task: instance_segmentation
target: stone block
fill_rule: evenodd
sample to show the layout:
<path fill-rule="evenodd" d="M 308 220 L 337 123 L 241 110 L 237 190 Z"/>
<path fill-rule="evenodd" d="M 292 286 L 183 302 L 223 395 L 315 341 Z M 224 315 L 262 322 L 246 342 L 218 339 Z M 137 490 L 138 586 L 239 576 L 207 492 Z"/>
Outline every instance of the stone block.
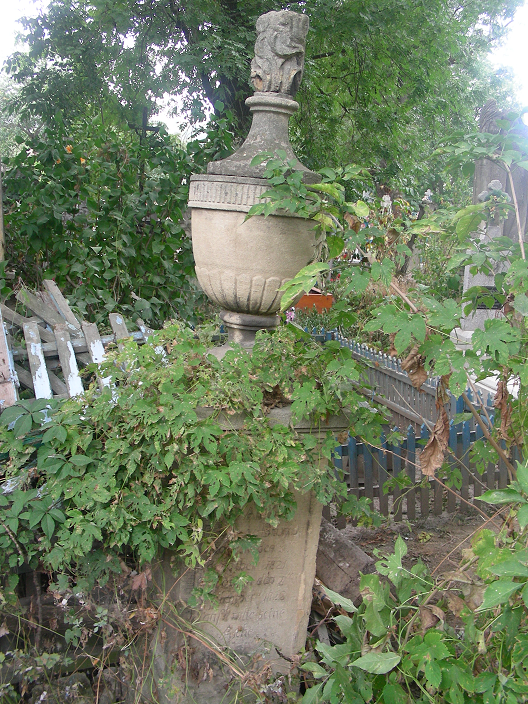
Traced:
<path fill-rule="evenodd" d="M 354 600 L 360 595 L 359 583 L 360 577 L 360 572 L 367 573 L 373 571 L 374 561 L 341 531 L 333 527 L 331 523 L 323 518 L 321 523 L 316 572 L 318 579 L 329 588 L 347 598 Z"/>
<path fill-rule="evenodd" d="M 260 673 L 287 673 L 291 668 L 289 660 L 305 645 L 312 595 L 322 507 L 312 492 L 296 495 L 297 509 L 291 521 L 282 520 L 275 529 L 264 521 L 253 506 L 249 506 L 236 525 L 237 532 L 254 535 L 261 539 L 257 565 L 249 552 L 243 553 L 238 561 L 231 562 L 223 572 L 221 584 L 214 589 L 219 608 L 206 603 L 199 609 L 191 610 L 186 605 L 193 589 L 200 586 L 204 571 L 181 568 L 177 576 L 173 577 L 174 557 L 169 552 L 153 574 L 153 599 L 164 602 L 162 619 L 157 632 L 151 637 L 149 647 L 152 664 L 149 686 L 157 690 L 160 703 L 179 702 L 205 704 L 234 701 L 241 684 L 236 670 L 253 672 L 257 681 Z M 243 570 L 252 578 L 239 595 L 232 584 L 232 579 Z M 229 664 L 229 651 L 235 651 L 234 667 Z"/>

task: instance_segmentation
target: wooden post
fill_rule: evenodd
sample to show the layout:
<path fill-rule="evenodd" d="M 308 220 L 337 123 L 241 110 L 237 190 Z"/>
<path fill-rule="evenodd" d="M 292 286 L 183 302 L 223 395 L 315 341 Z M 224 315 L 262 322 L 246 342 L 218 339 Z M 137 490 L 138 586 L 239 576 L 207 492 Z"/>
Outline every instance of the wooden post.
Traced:
<path fill-rule="evenodd" d="M 26 323 L 23 329 L 27 347 L 29 363 L 32 376 L 35 398 L 52 398 L 53 395 L 47 370 L 39 332 L 37 323 L 33 322 Z"/>
<path fill-rule="evenodd" d="M 3 197 L 2 174 L 2 162 L 0 156 L 0 261 L 5 261 L 5 234 L 4 230 L 3 207 Z"/>
<path fill-rule="evenodd" d="M 15 404 L 17 400 L 17 393 L 15 381 L 16 376 L 13 359 L 8 347 L 6 334 L 2 317 L 0 312 L 0 410 Z"/>
<path fill-rule="evenodd" d="M 54 327 L 58 353 L 63 373 L 69 396 L 72 397 L 83 394 L 84 390 L 81 378 L 80 378 L 76 359 L 70 336 L 66 324 L 61 324 Z"/>

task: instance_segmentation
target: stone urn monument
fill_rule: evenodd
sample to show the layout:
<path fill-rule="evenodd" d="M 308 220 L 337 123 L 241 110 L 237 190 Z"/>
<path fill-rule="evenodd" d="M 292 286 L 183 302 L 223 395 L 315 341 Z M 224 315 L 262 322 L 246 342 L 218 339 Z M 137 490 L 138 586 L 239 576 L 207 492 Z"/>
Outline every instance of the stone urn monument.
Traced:
<path fill-rule="evenodd" d="M 258 670 L 263 681 L 272 674 L 288 673 L 294 658 L 304 645 L 310 611 L 322 508 L 312 491 L 296 495 L 297 509 L 292 519 L 272 527 L 250 503 L 233 528 L 239 534 L 259 537 L 257 564 L 249 553 L 224 568 L 212 560 L 210 566 L 223 577 L 215 588 L 216 608 L 206 602 L 197 608 L 188 606 L 194 590 L 202 584 L 203 570 L 178 568 L 174 577 L 174 555 L 169 552 L 153 573 L 153 582 L 164 602 L 175 608 L 165 615 L 152 643 L 152 674 L 161 704 L 177 701 L 196 704 L 217 704 L 238 701 L 238 687 L 245 687 L 245 677 L 239 672 L 237 662 Z M 288 160 L 295 160 L 288 136 L 288 120 L 298 107 L 293 97 L 301 82 L 308 17 L 288 11 L 266 13 L 258 19 L 255 57 L 252 63 L 252 80 L 257 92 L 246 101 L 254 116 L 249 136 L 237 152 L 225 160 L 208 164 L 208 174 L 192 176 L 189 205 L 192 210 L 192 239 L 198 280 L 209 298 L 222 308 L 221 316 L 228 329 L 229 340 L 251 348 L 258 330 L 277 326 L 281 295 L 279 287 L 314 258 L 315 235 L 312 222 L 284 214 L 246 218 L 251 207 L 270 186 L 263 177 L 264 165 L 252 166 L 252 159 L 260 153 L 284 150 Z M 338 433 L 350 426 L 345 414 L 330 418 L 322 429 L 307 420 L 295 425 L 297 434 L 309 433 L 322 442 L 329 430 Z M 217 420 L 224 432 L 244 432 L 245 415 L 220 415 Z M 290 408 L 272 409 L 265 422 L 287 426 L 292 424 Z M 250 578 L 241 591 L 235 589 L 233 579 L 242 569 Z M 306 182 L 317 182 L 320 177 L 296 162 Z M 322 455 L 318 460 L 326 469 L 327 461 Z M 214 409 L 203 408 L 199 413 L 210 414 Z"/>
<path fill-rule="evenodd" d="M 306 219 L 289 215 L 253 216 L 247 220 L 247 213 L 270 186 L 263 176 L 265 165 L 252 166 L 253 157 L 264 152 L 275 153 L 279 150 L 285 151 L 289 160 L 294 159 L 298 170 L 304 171 L 304 182 L 313 183 L 321 179 L 295 159 L 289 140 L 288 131 L 289 118 L 298 108 L 298 103 L 293 99 L 300 84 L 303 71 L 305 42 L 309 21 L 307 16 L 287 11 L 267 13 L 259 18 L 256 26 L 258 35 L 251 67 L 251 78 L 257 93 L 245 101 L 253 116 L 251 129 L 246 140 L 236 153 L 221 161 L 209 163 L 206 175 L 195 175 L 191 177 L 189 206 L 192 210 L 192 239 L 197 278 L 207 296 L 222 308 L 221 317 L 227 327 L 229 340 L 250 347 L 253 343 L 256 330 L 277 327 L 281 295 L 279 288 L 314 258 L 314 224 Z"/>

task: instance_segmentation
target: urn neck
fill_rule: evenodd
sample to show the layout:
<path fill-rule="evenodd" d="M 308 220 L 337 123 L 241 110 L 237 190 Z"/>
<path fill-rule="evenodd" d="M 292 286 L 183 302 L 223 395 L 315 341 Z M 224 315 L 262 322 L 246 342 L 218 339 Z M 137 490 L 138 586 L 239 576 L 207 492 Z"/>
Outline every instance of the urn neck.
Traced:
<path fill-rule="evenodd" d="M 268 152 L 273 155 L 282 150 L 286 155 L 286 160 L 295 162 L 294 169 L 304 172 L 304 182 L 313 183 L 320 181 L 320 176 L 309 170 L 298 161 L 293 152 L 289 139 L 289 118 L 298 110 L 299 104 L 289 96 L 275 93 L 257 93 L 245 101 L 253 116 L 251 128 L 247 138 L 240 148 L 231 156 L 224 160 L 208 163 L 207 174 L 245 177 L 262 178 L 265 170 L 265 164 L 252 165 L 252 161 L 256 155 Z"/>

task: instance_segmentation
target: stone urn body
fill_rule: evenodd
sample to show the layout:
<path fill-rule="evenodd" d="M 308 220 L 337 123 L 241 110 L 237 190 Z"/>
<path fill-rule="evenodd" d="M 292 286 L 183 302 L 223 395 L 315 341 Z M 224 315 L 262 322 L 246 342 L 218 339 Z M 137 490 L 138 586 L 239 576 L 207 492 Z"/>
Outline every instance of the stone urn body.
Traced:
<path fill-rule="evenodd" d="M 252 345 L 257 330 L 276 327 L 282 294 L 279 289 L 315 257 L 315 222 L 290 214 L 246 217 L 251 207 L 262 202 L 261 197 L 271 186 L 264 177 L 265 163 L 254 165 L 253 158 L 262 154 L 285 154 L 287 162 L 302 172 L 304 181 L 310 184 L 319 181 L 321 176 L 310 171 L 296 159 L 289 141 L 288 128 L 289 117 L 298 109 L 298 103 L 286 94 L 258 92 L 246 100 L 253 117 L 250 132 L 242 146 L 229 158 L 208 164 L 207 174 L 191 176 L 189 204 L 192 212 L 192 238 L 197 278 L 206 295 L 223 309 L 220 315 L 227 327 L 229 340 L 248 346 Z"/>
<path fill-rule="evenodd" d="M 314 258 L 315 241 L 314 223 L 303 218 L 283 215 L 255 216 L 247 219 L 247 213 L 252 205 L 262 201 L 258 198 L 270 187 L 264 179 L 250 177 L 206 174 L 192 177 L 190 203 L 192 210 L 192 235 L 197 279 L 207 296 L 222 308 L 221 316 L 232 330 L 275 327 L 282 294 L 278 289 Z M 232 334 L 232 340 L 241 335 Z"/>

